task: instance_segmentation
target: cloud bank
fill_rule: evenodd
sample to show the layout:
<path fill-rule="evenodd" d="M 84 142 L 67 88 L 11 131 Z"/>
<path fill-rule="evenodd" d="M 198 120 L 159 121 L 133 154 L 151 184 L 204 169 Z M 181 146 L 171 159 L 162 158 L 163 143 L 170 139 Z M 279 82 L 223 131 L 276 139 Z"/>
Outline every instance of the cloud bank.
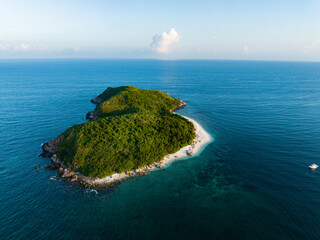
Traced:
<path fill-rule="evenodd" d="M 168 53 L 169 51 L 168 47 L 174 43 L 179 41 L 180 40 L 180 36 L 179 35 L 175 30 L 176 29 L 172 28 L 169 31 L 165 32 L 164 32 L 160 35 L 155 35 L 151 44 L 150 45 L 151 50 L 156 52 L 162 54 Z"/>
<path fill-rule="evenodd" d="M 23 43 L 18 46 L 14 47 L 14 50 L 17 51 L 30 51 L 31 50 L 31 46 L 25 43 Z"/>
<path fill-rule="evenodd" d="M 22 54 L 41 53 L 41 54 L 45 53 L 49 53 L 66 54 L 70 54 L 79 53 L 80 51 L 79 47 L 60 49 L 54 49 L 50 50 L 47 46 L 43 45 L 33 45 L 25 43 L 23 43 L 16 45 L 9 45 L 2 42 L 0 42 L 0 53 L 7 52 L 5 53 Z"/>

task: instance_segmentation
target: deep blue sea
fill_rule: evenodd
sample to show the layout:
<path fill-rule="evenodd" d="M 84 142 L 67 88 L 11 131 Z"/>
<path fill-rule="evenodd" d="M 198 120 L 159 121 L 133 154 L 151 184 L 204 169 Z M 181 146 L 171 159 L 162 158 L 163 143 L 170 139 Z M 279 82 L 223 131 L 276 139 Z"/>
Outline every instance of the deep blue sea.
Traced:
<path fill-rule="evenodd" d="M 320 63 L 223 61 L 168 61 L 146 60 L 0 60 L 0 239 L 224 239 L 320 239 L 320 169 L 312 171 L 307 166 L 314 163 L 320 164 Z M 85 114 L 96 107 L 89 101 L 107 88 L 130 84 L 143 89 L 158 89 L 187 102 L 188 106 L 177 112 L 196 120 L 216 139 L 196 157 L 176 161 L 166 168 L 141 177 L 131 178 L 109 189 L 96 189 L 97 193 L 77 186 L 50 180 L 57 172 L 44 170 L 51 160 L 38 158 L 43 143 L 55 137 L 72 125 L 85 122 Z M 40 171 L 34 170 L 40 163 Z"/>

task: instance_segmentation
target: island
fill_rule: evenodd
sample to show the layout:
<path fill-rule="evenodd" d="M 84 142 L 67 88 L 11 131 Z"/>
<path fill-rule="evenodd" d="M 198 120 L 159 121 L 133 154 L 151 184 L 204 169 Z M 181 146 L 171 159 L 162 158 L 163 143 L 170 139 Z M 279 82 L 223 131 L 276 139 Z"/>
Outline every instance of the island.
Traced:
<path fill-rule="evenodd" d="M 163 92 L 156 90 L 145 90 L 130 86 L 123 86 L 113 88 L 109 87 L 101 94 L 90 101 L 96 105 L 95 110 L 86 114 L 86 118 L 90 121 L 72 126 L 57 137 L 42 145 L 42 152 L 39 156 L 46 158 L 51 158 L 52 165 L 44 168 L 51 170 L 58 169 L 58 175 L 70 182 L 78 182 L 86 187 L 103 187 L 111 185 L 123 179 L 137 175 L 144 175 L 151 170 L 162 168 L 175 159 L 191 156 L 211 140 L 210 135 L 195 121 L 173 112 L 186 105 L 186 103 Z"/>

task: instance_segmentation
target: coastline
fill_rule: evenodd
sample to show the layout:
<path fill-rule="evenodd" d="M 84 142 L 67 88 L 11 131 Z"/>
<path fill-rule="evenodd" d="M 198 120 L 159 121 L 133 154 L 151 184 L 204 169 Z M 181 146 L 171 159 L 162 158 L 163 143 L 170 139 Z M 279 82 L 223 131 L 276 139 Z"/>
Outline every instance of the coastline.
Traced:
<path fill-rule="evenodd" d="M 166 165 L 167 165 L 175 160 L 187 157 L 195 156 L 207 146 L 213 140 L 210 134 L 197 122 L 193 119 L 190 118 L 183 115 L 180 115 L 192 122 L 195 128 L 196 134 L 196 138 L 192 141 L 196 143 L 184 147 L 179 150 L 178 152 L 171 154 L 165 156 L 163 161 L 164 161 Z M 190 155 L 187 153 L 191 150 L 192 150 L 192 154 Z"/>
<path fill-rule="evenodd" d="M 121 173 L 116 173 L 112 175 L 108 176 L 104 178 L 91 178 L 83 176 L 78 176 L 78 181 L 82 184 L 88 187 L 105 187 L 116 183 L 130 177 L 138 175 L 146 175 L 148 172 L 163 168 L 175 160 L 193 156 L 195 155 L 205 148 L 212 140 L 212 138 L 199 123 L 192 119 L 182 115 L 180 115 L 192 122 L 195 128 L 196 137 L 191 144 L 182 148 L 178 151 L 174 153 L 165 156 L 160 162 L 156 162 L 150 165 L 128 171 Z"/>

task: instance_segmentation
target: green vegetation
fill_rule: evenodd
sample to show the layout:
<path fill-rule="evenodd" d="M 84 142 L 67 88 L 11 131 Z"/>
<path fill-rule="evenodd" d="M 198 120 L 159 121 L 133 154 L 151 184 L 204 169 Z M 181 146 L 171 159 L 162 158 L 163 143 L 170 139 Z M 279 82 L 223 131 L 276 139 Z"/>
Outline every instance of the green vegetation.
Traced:
<path fill-rule="evenodd" d="M 171 110 L 179 104 L 179 100 L 159 91 L 152 91 L 124 86 L 126 87 L 109 88 L 98 97 L 105 100 L 96 106 L 99 118 L 93 121 L 71 127 L 63 133 L 63 142 L 59 145 L 57 153 L 58 157 L 71 169 L 75 171 L 79 171 L 86 176 L 95 177 L 104 177 L 112 174 L 116 172 L 119 173 L 159 161 L 166 155 L 177 151 L 182 147 L 191 143 L 195 136 L 194 127 L 191 122 L 179 115 L 173 114 Z"/>

